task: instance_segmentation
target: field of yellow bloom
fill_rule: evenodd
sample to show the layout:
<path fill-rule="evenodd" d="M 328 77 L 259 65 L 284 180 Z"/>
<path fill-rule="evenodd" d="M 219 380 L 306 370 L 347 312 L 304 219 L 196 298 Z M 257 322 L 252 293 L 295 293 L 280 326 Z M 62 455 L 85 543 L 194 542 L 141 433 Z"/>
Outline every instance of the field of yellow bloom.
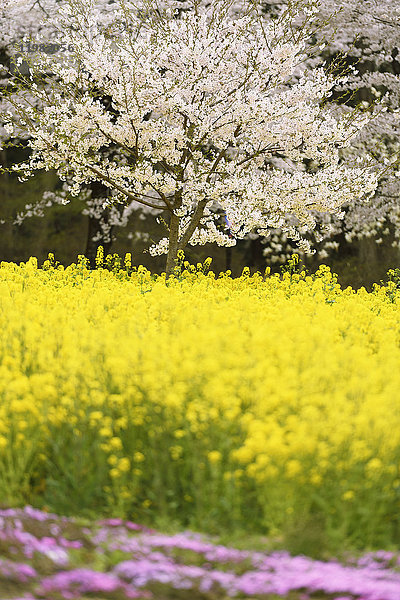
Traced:
<path fill-rule="evenodd" d="M 83 259 L 65 269 L 49 260 L 39 269 L 34 258 L 24 264 L 2 263 L 0 269 L 0 499 L 11 506 L 30 504 L 69 514 L 91 514 L 134 519 L 146 523 L 172 522 L 212 533 L 246 530 L 294 540 L 313 535 L 332 549 L 347 544 L 357 547 L 389 547 L 400 535 L 400 314 L 394 283 L 375 287 L 373 291 L 342 289 L 326 266 L 312 276 L 291 269 L 281 276 L 243 273 L 238 279 L 206 272 L 208 265 L 188 266 L 168 281 L 141 268 L 131 269 L 128 255 L 122 268 L 88 270 Z"/>

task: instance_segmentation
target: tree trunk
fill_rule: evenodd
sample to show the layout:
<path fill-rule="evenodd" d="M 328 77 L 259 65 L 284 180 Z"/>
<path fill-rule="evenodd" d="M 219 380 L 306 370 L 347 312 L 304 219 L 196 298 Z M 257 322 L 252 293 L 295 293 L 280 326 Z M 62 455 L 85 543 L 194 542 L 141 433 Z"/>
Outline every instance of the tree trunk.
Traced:
<path fill-rule="evenodd" d="M 227 246 L 225 250 L 225 270 L 228 271 L 228 270 L 231 271 L 232 267 L 232 248 L 231 246 Z"/>
<path fill-rule="evenodd" d="M 169 248 L 167 257 L 166 268 L 166 275 L 167 279 L 172 273 L 176 265 L 177 254 L 178 250 L 179 230 L 179 226 L 180 218 L 173 213 L 171 213 L 170 223 L 169 238 Z"/>

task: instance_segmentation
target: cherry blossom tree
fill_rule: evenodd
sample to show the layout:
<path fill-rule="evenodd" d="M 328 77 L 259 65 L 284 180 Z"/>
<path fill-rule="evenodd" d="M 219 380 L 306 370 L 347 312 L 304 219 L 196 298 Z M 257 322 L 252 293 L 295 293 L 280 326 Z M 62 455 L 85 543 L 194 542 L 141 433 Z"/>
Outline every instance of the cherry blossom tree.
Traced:
<path fill-rule="evenodd" d="M 51 18 L 58 13 L 60 0 L 28 0 L 28 2 L 19 0 L 0 0 L 0 86 L 5 87 L 13 84 L 16 74 L 27 74 L 29 66 L 25 61 L 17 70 L 16 62 L 24 52 L 29 60 L 37 51 L 40 36 L 42 49 L 49 53 L 58 54 L 65 51 L 58 38 L 58 32 Z M 81 212 L 88 218 L 88 230 L 85 254 L 94 266 L 98 247 L 102 246 L 105 252 L 109 251 L 114 240 L 116 228 L 126 227 L 132 214 L 138 207 L 133 202 L 125 205 L 117 204 L 104 205 L 110 194 L 110 190 L 98 182 L 92 182 L 80 192 Z M 14 225 L 21 225 L 28 217 L 43 217 L 49 208 L 56 205 L 68 205 L 70 201 L 68 190 L 65 186 L 59 189 L 45 192 L 43 196 L 26 205 L 13 221 Z M 0 145 L 3 145 L 3 160 L 5 164 L 7 148 L 16 144 L 25 145 L 30 136 L 29 132 L 24 128 L 16 128 L 11 132 L 4 130 L 4 122 L 0 122 Z M 106 27 L 112 17 L 112 2 L 105 0 L 98 3 L 99 13 Z M 0 98 L 0 108 L 13 110 L 13 105 Z M 35 97 L 31 96 L 30 102 L 35 102 Z"/>
<path fill-rule="evenodd" d="M 364 206 L 357 202 L 349 206 L 344 224 L 347 240 L 373 236 L 378 244 L 382 241 L 382 235 L 393 234 L 395 246 L 400 244 L 400 180 L 399 176 L 400 136 L 400 4 L 386 0 L 350 0 L 346 2 L 341 0 L 339 12 L 336 19 L 337 28 L 342 34 L 331 49 L 348 52 L 349 56 L 357 61 L 358 74 L 349 79 L 344 89 L 346 91 L 362 93 L 368 97 L 382 97 L 387 110 L 380 113 L 377 119 L 371 122 L 359 136 L 355 145 L 356 151 L 360 154 L 369 152 L 373 154 L 377 162 L 388 165 L 392 162 L 394 168 L 386 170 L 381 178 L 375 195 L 370 204 Z"/>
<path fill-rule="evenodd" d="M 169 215 L 169 235 L 149 250 L 154 254 L 167 253 L 166 273 L 171 274 L 178 251 L 190 244 L 215 243 L 228 246 L 253 231 L 263 236 L 278 227 L 307 251 L 310 247 L 301 232 L 316 227 L 315 211 L 341 216 L 342 205 L 374 193 L 377 175 L 356 157 L 351 165 L 340 160 L 340 149 L 347 148 L 369 120 L 367 116 L 354 110 L 335 115 L 327 101 L 333 87 L 345 83 L 320 68 L 304 69 L 309 32 L 304 25 L 297 34 L 293 27 L 293 16 L 286 11 L 272 21 L 264 18 L 256 4 L 218 0 L 207 6 L 193 1 L 188 3 L 190 10 L 176 12 L 179 3 L 171 2 L 154 11 L 154 3 L 115 1 L 112 20 L 106 25 L 96 2 L 62 2 L 57 18 L 48 18 L 67 50 L 61 59 L 44 54 L 37 65 L 41 73 L 52 73 L 44 79 L 31 73 L 29 91 L 21 87 L 17 97 L 8 98 L 15 110 L 5 114 L 6 129 L 23 128 L 30 134 L 31 159 L 17 168 L 27 177 L 37 169 L 55 169 L 72 194 L 78 194 L 91 182 L 99 182 L 110 190 L 112 203 L 135 203 Z M 278 155 L 284 164 L 279 168 L 267 160 Z M 222 213 L 228 227 L 224 232 L 219 225 Z M 30 100 L 32 94 L 40 105 L 40 111 Z M 311 162 L 314 168 L 304 169 L 305 160 Z M 302 10 L 312 11 L 308 3 Z"/>
<path fill-rule="evenodd" d="M 400 176 L 399 167 L 400 145 L 400 4 L 387 0 L 326 0 L 319 4 L 319 16 L 322 20 L 329 17 L 326 27 L 317 33 L 326 43 L 320 54 L 309 59 L 308 63 L 314 66 L 322 60 L 341 55 L 347 63 L 355 65 L 355 69 L 343 84 L 337 87 L 334 96 L 342 110 L 356 101 L 367 103 L 376 98 L 381 102 L 375 116 L 361 131 L 342 155 L 343 159 L 350 154 L 372 157 L 380 174 L 377 191 L 368 203 L 356 199 L 343 206 L 344 218 L 340 219 L 327 213 L 316 215 L 316 220 L 324 229 L 323 240 L 317 239 L 318 257 L 323 260 L 333 251 L 340 249 L 341 239 L 348 243 L 369 239 L 380 245 L 387 235 L 393 246 L 400 246 Z M 293 250 L 293 245 L 282 230 L 277 229 L 266 242 L 265 255 L 270 262 L 284 262 Z M 270 10 L 275 11 L 287 5 L 287 2 L 277 2 L 273 0 L 266 0 Z"/>

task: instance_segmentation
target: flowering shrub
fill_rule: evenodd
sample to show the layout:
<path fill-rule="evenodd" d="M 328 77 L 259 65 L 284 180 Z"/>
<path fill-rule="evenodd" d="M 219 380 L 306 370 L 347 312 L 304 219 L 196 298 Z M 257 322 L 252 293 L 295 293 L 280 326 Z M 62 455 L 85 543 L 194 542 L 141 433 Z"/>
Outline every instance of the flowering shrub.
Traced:
<path fill-rule="evenodd" d="M 122 269 L 115 263 L 90 272 L 82 259 L 69 267 L 55 266 L 51 257 L 40 270 L 32 257 L 26 264 L 1 263 L 0 272 L 0 498 L 12 504 L 28 502 L 72 514 L 96 510 L 115 517 L 128 517 L 148 522 L 164 518 L 207 531 L 247 528 L 275 535 L 292 531 L 299 522 L 319 527 L 333 548 L 337 545 L 379 546 L 393 542 L 399 532 L 400 450 L 400 415 L 396 401 L 400 384 L 399 314 L 395 282 L 375 287 L 374 291 L 342 289 L 326 266 L 311 277 L 292 268 L 280 276 L 243 273 L 238 279 L 206 272 L 210 263 L 191 268 L 186 262 L 168 281 L 141 268 L 132 268 L 128 255 Z"/>

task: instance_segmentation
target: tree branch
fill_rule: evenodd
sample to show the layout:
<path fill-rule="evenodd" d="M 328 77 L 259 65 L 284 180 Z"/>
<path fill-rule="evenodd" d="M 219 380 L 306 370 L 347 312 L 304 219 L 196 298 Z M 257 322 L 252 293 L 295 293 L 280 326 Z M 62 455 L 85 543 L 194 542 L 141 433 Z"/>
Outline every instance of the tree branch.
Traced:
<path fill-rule="evenodd" d="M 165 207 L 153 204 L 137 197 L 138 196 L 130 192 L 115 182 L 108 176 L 103 173 L 99 170 L 91 165 L 87 165 L 87 168 L 91 170 L 94 173 L 101 179 L 108 182 L 111 186 L 119 191 L 130 199 L 137 202 L 145 205 L 152 208 L 160 210 L 160 211 L 165 210 Z"/>
<path fill-rule="evenodd" d="M 184 249 L 188 243 L 200 221 L 203 215 L 206 206 L 209 200 L 205 199 L 199 202 L 193 215 L 192 219 L 184 233 L 181 238 L 178 242 L 178 249 Z"/>

